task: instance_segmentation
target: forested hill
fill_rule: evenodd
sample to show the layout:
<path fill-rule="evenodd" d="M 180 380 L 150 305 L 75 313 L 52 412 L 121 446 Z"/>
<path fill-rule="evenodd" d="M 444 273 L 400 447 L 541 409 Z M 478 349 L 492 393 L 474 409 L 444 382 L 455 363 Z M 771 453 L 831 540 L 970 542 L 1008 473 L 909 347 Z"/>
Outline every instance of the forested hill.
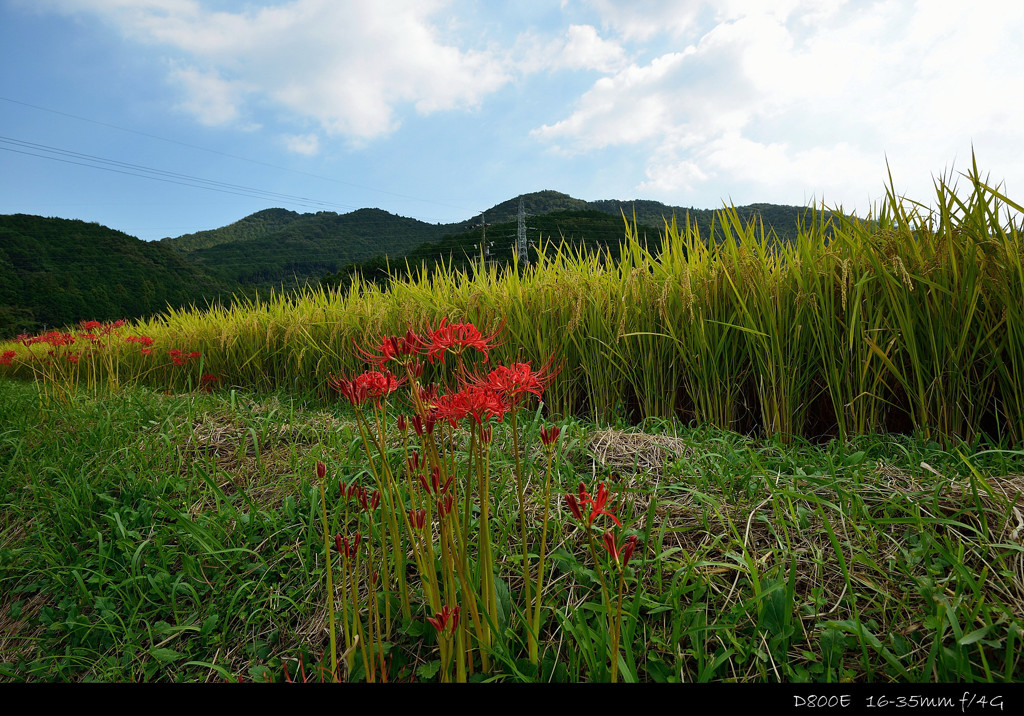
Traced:
<path fill-rule="evenodd" d="M 183 253 L 227 243 L 243 243 L 257 240 L 284 229 L 290 224 L 307 216 L 290 210 L 275 208 L 260 211 L 224 227 L 187 234 L 174 238 L 165 238 L 160 240 L 171 248 Z"/>
<path fill-rule="evenodd" d="M 392 267 L 431 265 L 439 259 L 460 264 L 480 253 L 485 225 L 490 261 L 507 265 L 516 233 L 520 196 L 457 223 L 431 224 L 376 209 L 362 209 L 345 214 L 326 212 L 301 214 L 283 209 L 267 209 L 220 228 L 149 243 L 95 223 L 24 215 L 0 216 L 0 338 L 89 319 L 104 320 L 145 316 L 176 306 L 272 289 L 291 289 L 329 277 L 327 284 L 346 281 L 355 269 L 367 277 L 380 275 L 386 259 Z M 715 211 L 670 206 L 654 201 L 585 201 L 554 191 L 539 191 L 521 196 L 530 245 L 563 237 L 576 248 L 616 252 L 624 233 L 623 216 L 635 224 L 656 251 L 666 220 L 687 218 L 708 238 Z M 782 240 L 795 237 L 798 220 L 808 212 L 806 208 L 763 204 L 735 208 L 743 222 L 758 218 Z"/>
<path fill-rule="evenodd" d="M 556 212 L 597 211 L 620 218 L 624 215 L 629 220 L 662 232 L 666 224 L 675 217 L 682 226 L 688 215 L 692 224 L 698 226 L 702 236 L 709 236 L 713 218 L 722 207 L 707 209 L 669 205 L 653 200 L 622 200 L 612 199 L 585 201 L 553 190 L 546 190 L 522 195 L 524 212 L 529 216 L 539 216 Z M 738 215 L 744 222 L 757 218 L 764 222 L 766 230 L 771 228 L 780 239 L 791 239 L 795 237 L 798 221 L 806 216 L 809 210 L 805 207 L 762 203 L 734 207 Z M 488 224 L 497 224 L 517 220 L 519 201 L 518 197 L 496 205 L 487 210 L 484 217 Z M 463 224 L 449 226 L 449 233 L 458 233 L 453 228 L 461 228 Z"/>
<path fill-rule="evenodd" d="M 614 249 L 617 243 L 608 239 L 609 228 L 616 227 L 621 241 L 623 215 L 646 228 L 653 241 L 674 215 L 682 223 L 688 215 L 704 237 L 709 237 L 715 211 L 672 206 L 649 200 L 603 200 L 589 202 L 550 190 L 528 193 L 498 204 L 476 216 L 448 224 L 430 224 L 377 209 L 362 209 L 345 214 L 323 212 L 300 214 L 282 209 L 263 210 L 222 228 L 161 240 L 169 247 L 223 281 L 249 288 L 296 287 L 351 266 L 368 262 L 384 266 L 384 256 L 395 266 L 406 256 L 419 260 L 442 255 L 464 255 L 461 245 L 479 243 L 482 222 L 494 228 L 495 237 L 509 233 L 509 224 L 516 224 L 521 198 L 531 240 L 556 239 L 561 235 L 572 236 L 576 242 L 597 241 Z M 743 222 L 759 217 L 780 239 L 795 237 L 798 219 L 808 210 L 800 207 L 758 204 L 736 208 Z M 546 218 L 557 214 L 561 219 L 557 227 Z M 598 213 L 611 219 L 607 222 L 596 221 Z M 444 238 L 446 245 L 429 248 Z M 600 236 L 589 235 L 599 226 Z"/>
<path fill-rule="evenodd" d="M 215 296 L 228 288 L 226 284 L 210 276 L 160 242 L 147 242 L 101 225 L 81 221 L 16 214 L 0 216 L 0 337 L 64 326 L 80 320 L 108 320 L 139 317 L 164 310 L 169 305 L 203 304 L 203 299 Z"/>
<path fill-rule="evenodd" d="M 271 287 L 301 285 L 305 279 L 316 279 L 349 263 L 363 261 L 379 255 L 401 256 L 426 241 L 435 241 L 447 232 L 447 227 L 398 216 L 379 209 L 362 209 L 346 214 L 327 212 L 300 215 L 278 210 L 260 212 L 224 228 L 160 241 L 164 246 L 181 251 L 182 257 L 226 281 L 251 286 Z"/>

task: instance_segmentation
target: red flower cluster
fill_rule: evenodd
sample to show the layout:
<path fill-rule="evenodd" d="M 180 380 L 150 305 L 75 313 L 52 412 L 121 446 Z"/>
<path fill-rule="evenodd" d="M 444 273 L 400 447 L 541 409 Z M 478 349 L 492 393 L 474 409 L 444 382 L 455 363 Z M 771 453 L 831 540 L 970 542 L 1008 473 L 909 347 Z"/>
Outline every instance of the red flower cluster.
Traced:
<path fill-rule="evenodd" d="M 90 334 L 97 329 L 100 329 L 100 335 L 104 336 L 109 334 L 124 326 L 127 322 L 123 319 L 109 323 L 103 323 L 94 320 L 84 321 L 80 322 L 80 330 L 88 334 Z"/>
<path fill-rule="evenodd" d="M 198 359 L 202 353 L 198 352 L 185 353 L 178 349 L 172 349 L 167 352 L 171 358 L 174 365 L 179 366 L 184 365 L 192 360 Z"/>
<path fill-rule="evenodd" d="M 621 546 L 616 545 L 613 533 L 610 529 L 603 536 L 603 543 L 605 548 L 613 558 L 617 564 L 623 567 L 627 565 L 637 545 L 637 535 L 630 535 Z"/>
<path fill-rule="evenodd" d="M 436 397 L 430 407 L 430 417 L 434 420 L 447 419 L 453 427 L 462 419 L 469 418 L 481 426 L 486 419 L 495 418 L 502 420 L 504 415 L 511 407 L 499 392 L 489 387 L 469 385 L 456 393 Z"/>
<path fill-rule="evenodd" d="M 360 405 L 370 398 L 374 399 L 379 407 L 380 398 L 393 392 L 404 383 L 405 379 L 398 379 L 388 371 L 368 371 L 350 380 L 336 376 L 330 376 L 328 380 L 330 386 L 356 406 Z"/>
<path fill-rule="evenodd" d="M 501 393 L 516 407 L 527 394 L 533 394 L 539 398 L 557 375 L 558 369 L 551 371 L 551 360 L 535 372 L 528 363 L 516 363 L 511 366 L 499 366 L 489 372 L 486 378 L 473 377 L 470 382 L 475 385 L 485 385 Z"/>
<path fill-rule="evenodd" d="M 26 347 L 39 343 L 45 343 L 53 347 L 70 345 L 74 344 L 76 339 L 74 334 L 62 332 L 55 330 L 31 338 L 24 334 L 17 337 Z"/>
<path fill-rule="evenodd" d="M 621 528 L 621 524 L 610 507 L 606 507 L 610 494 L 603 482 L 599 484 L 596 496 L 592 497 L 585 489 L 584 483 L 580 482 L 578 486 L 578 496 L 571 493 L 565 495 L 567 506 L 576 519 L 586 522 L 587 528 L 591 527 L 595 519 L 602 514 L 609 516 Z M 586 509 L 589 504 L 589 511 Z"/>
<path fill-rule="evenodd" d="M 466 348 L 471 347 L 481 352 L 487 361 L 489 351 L 496 347 L 492 342 L 497 335 L 499 331 L 484 337 L 472 323 L 455 323 L 449 324 L 446 317 L 441 320 L 438 327 L 431 331 L 429 339 L 425 343 L 425 351 L 431 363 L 437 358 L 445 363 L 445 353 L 450 350 L 458 354 Z"/>
<path fill-rule="evenodd" d="M 217 376 L 210 374 L 203 374 L 200 379 L 199 390 L 207 393 L 212 392 L 214 383 L 219 382 L 220 378 Z"/>
<path fill-rule="evenodd" d="M 377 349 L 380 355 L 366 351 L 357 346 L 358 351 L 366 358 L 368 362 L 377 364 L 378 370 L 383 371 L 385 363 L 392 360 L 403 364 L 409 361 L 411 357 L 420 353 L 423 346 L 423 340 L 415 333 L 410 328 L 404 337 L 393 336 L 382 336 L 380 345 Z"/>
<path fill-rule="evenodd" d="M 438 633 L 443 633 L 446 628 L 450 629 L 450 633 L 454 634 L 458 626 L 459 610 L 458 606 L 453 607 L 445 606 L 433 617 L 427 617 L 427 621 L 436 629 Z"/>
<path fill-rule="evenodd" d="M 554 425 L 549 428 L 546 426 L 542 426 L 540 430 L 540 435 L 542 444 L 547 445 L 553 444 L 558 438 L 560 434 L 560 426 Z"/>
<path fill-rule="evenodd" d="M 443 486 L 440 482 L 440 473 L 439 469 L 436 465 L 431 472 L 431 477 L 429 481 L 424 474 L 419 473 L 419 481 L 428 494 L 439 497 L 448 491 L 453 481 L 453 476 L 449 475 Z"/>
<path fill-rule="evenodd" d="M 417 529 L 423 529 L 426 523 L 426 510 L 422 508 L 417 510 L 409 509 L 408 514 L 411 525 Z"/>
<path fill-rule="evenodd" d="M 364 511 L 374 510 L 379 507 L 381 496 L 379 491 L 375 490 L 371 493 L 364 487 L 353 484 L 346 489 L 339 481 L 339 489 L 342 495 L 350 499 L 356 499 Z"/>
<path fill-rule="evenodd" d="M 133 342 L 138 343 L 141 347 L 146 348 L 150 346 L 154 343 L 154 339 L 150 337 L 144 336 L 128 336 L 123 339 L 127 342 Z"/>
<path fill-rule="evenodd" d="M 9 351 L 5 351 L 0 359 L 0 365 L 12 366 L 13 360 L 16 356 L 16 351 L 10 350 Z"/>
<path fill-rule="evenodd" d="M 349 543 L 348 537 L 342 537 L 339 533 L 335 537 L 335 545 L 339 553 L 349 559 L 356 557 L 361 540 L 361 534 L 357 531 L 354 536 L 352 544 Z"/>

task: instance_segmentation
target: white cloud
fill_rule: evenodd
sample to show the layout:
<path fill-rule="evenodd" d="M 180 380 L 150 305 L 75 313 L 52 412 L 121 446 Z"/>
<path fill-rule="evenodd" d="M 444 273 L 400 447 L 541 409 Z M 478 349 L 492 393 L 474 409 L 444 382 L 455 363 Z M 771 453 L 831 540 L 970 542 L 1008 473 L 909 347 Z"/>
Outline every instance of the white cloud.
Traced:
<path fill-rule="evenodd" d="M 308 156 L 314 156 L 319 152 L 320 148 L 319 136 L 314 133 L 299 135 L 285 135 L 283 139 L 288 150 L 292 152 Z"/>
<path fill-rule="evenodd" d="M 913 189 L 930 194 L 930 173 L 939 172 L 958 154 L 962 163 L 973 141 L 981 154 L 1024 162 L 1024 135 L 1013 118 L 1024 113 L 1024 56 L 1017 47 L 1024 28 L 1024 11 L 997 12 L 994 2 L 982 6 L 932 0 L 911 5 L 900 1 L 814 3 L 801 0 L 769 4 L 755 1 L 662 3 L 648 0 L 640 12 L 601 0 L 592 1 L 606 28 L 660 48 L 647 60 L 608 73 L 589 88 L 560 120 L 533 129 L 533 136 L 557 150 L 578 154 L 616 146 L 631 147 L 647 155 L 646 178 L 637 188 L 670 202 L 684 202 L 680 194 L 721 187 L 746 193 L 749 199 L 794 202 L 812 194 L 863 200 L 871 189 L 881 193 L 887 155 L 897 175 L 919 177 Z"/>
<path fill-rule="evenodd" d="M 570 25 L 560 36 L 549 39 L 534 32 L 528 32 L 520 34 L 510 55 L 510 62 L 524 75 L 545 71 L 550 72 L 561 70 L 583 70 L 610 73 L 627 65 L 627 53 L 620 43 L 600 37 L 596 28 L 590 25 Z"/>
<path fill-rule="evenodd" d="M 443 40 L 432 21 L 444 4 L 419 0 L 294 0 L 280 5 L 229 12 L 210 11 L 194 0 L 49 0 L 48 7 L 69 11 L 95 13 L 133 40 L 166 47 L 182 69 L 173 70 L 171 79 L 187 93 L 181 104 L 204 122 L 233 122 L 243 115 L 242 103 L 253 100 L 269 101 L 301 117 L 315 119 L 329 135 L 342 135 L 354 141 L 366 141 L 393 131 L 399 124 L 399 108 L 408 105 L 421 114 L 476 107 L 486 95 L 511 80 L 500 61 L 485 51 L 465 50 Z"/>
<path fill-rule="evenodd" d="M 636 0 L 626 3 L 615 0 L 588 0 L 588 4 L 596 10 L 601 18 L 603 26 L 614 31 L 625 39 L 643 41 L 664 33 L 679 36 L 691 34 L 695 31 L 698 17 L 702 4 L 701 0 Z"/>
<path fill-rule="evenodd" d="M 184 98 L 178 107 L 192 114 L 203 124 L 212 126 L 233 123 L 240 118 L 239 106 L 243 102 L 246 89 L 243 83 L 223 80 L 214 70 L 205 72 L 191 66 L 175 66 L 170 70 L 169 77 L 171 81 L 182 89 Z"/>

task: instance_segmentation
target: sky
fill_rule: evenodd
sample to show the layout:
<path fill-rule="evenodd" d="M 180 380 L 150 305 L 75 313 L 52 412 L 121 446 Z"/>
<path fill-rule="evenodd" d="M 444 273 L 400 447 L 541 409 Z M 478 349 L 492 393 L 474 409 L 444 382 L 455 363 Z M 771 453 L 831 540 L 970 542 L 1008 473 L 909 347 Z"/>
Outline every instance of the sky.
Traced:
<path fill-rule="evenodd" d="M 95 221 L 146 240 L 220 227 L 267 207 L 340 213 L 370 206 L 433 223 L 460 221 L 522 193 L 551 189 L 583 199 L 652 199 L 683 207 L 708 208 L 764 202 L 837 208 L 864 214 L 884 198 L 890 175 L 896 193 L 928 203 L 937 177 L 954 178 L 976 158 L 982 173 L 1019 202 L 1024 197 L 1024 5 L 1016 0 L 716 0 L 518 0 L 252 0 L 0 0 L 0 214 L 24 213 Z"/>

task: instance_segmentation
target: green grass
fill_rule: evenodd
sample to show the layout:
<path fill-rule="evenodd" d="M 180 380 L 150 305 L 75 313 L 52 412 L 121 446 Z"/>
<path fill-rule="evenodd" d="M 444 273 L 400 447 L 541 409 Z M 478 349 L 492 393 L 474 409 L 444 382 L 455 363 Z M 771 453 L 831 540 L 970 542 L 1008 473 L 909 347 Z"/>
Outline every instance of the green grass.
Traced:
<path fill-rule="evenodd" d="M 798 437 L 757 439 L 710 427 L 686 428 L 671 420 L 646 420 L 641 429 L 564 420 L 549 543 L 550 578 L 544 595 L 539 668 L 531 667 L 515 612 L 522 603 L 518 511 L 512 469 L 509 419 L 495 429 L 492 467 L 499 602 L 503 605 L 490 673 L 470 678 L 506 681 L 592 681 L 607 678 L 607 631 L 594 564 L 561 499 L 581 481 L 608 480 L 625 532 L 640 536 L 627 583 L 619 674 L 626 681 L 833 682 L 1019 681 L 1024 675 L 1020 646 L 1024 621 L 1024 519 L 1015 503 L 1024 487 L 1024 453 L 985 445 L 877 435 L 813 446 Z M 310 482 L 318 458 L 328 463 L 329 486 L 340 480 L 372 485 L 351 409 L 289 394 L 167 395 L 138 387 L 105 397 L 78 397 L 65 407 L 41 408 L 34 385 L 5 379 L 0 386 L 0 679 L 12 681 L 163 681 L 284 680 L 284 664 L 294 679 L 300 656 L 309 679 L 329 653 L 319 489 Z M 436 638 L 419 607 L 411 620 L 398 619 L 387 643 L 390 680 L 436 680 L 439 666 Z M 543 469 L 535 413 L 521 413 L 527 465 Z M 528 473 L 528 519 L 536 526 L 539 493 L 537 472 Z M 332 533 L 343 530 L 336 490 L 327 492 Z M 359 660 L 347 679 L 363 679 Z"/>

